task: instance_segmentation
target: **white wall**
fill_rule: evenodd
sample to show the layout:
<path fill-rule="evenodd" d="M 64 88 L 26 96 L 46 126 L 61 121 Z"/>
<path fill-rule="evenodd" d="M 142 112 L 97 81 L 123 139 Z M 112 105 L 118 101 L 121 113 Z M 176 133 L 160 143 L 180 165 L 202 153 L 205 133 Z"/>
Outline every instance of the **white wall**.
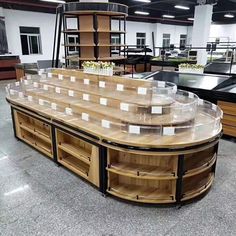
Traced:
<path fill-rule="evenodd" d="M 158 47 L 162 47 L 163 35 L 164 34 L 171 34 L 170 43 L 172 44 L 179 45 L 180 41 L 180 35 L 182 34 L 186 34 L 187 36 L 188 31 L 187 26 L 180 26 L 172 25 L 162 24 L 158 23 L 157 25 L 156 23 L 156 30 L 157 28 L 156 35 L 156 46 Z"/>
<path fill-rule="evenodd" d="M 7 9 L 3 9 L 2 11 L 5 18 L 6 30 L 8 41 L 9 51 L 20 56 L 22 62 L 35 62 L 38 60 L 50 60 L 52 57 L 52 53 L 54 36 L 55 16 L 54 14 L 38 13 L 34 12 L 13 10 Z M 152 48 L 152 32 L 154 32 L 155 38 L 155 45 L 161 47 L 162 45 L 162 38 L 164 33 L 171 34 L 171 44 L 179 45 L 180 34 L 187 34 L 188 44 L 191 44 L 192 32 L 192 27 L 170 25 L 157 23 L 158 24 L 135 22 L 131 21 L 127 21 L 127 32 L 126 43 L 129 45 L 136 45 L 136 32 L 146 33 L 146 44 Z M 36 27 L 40 27 L 41 34 L 42 48 L 42 55 L 22 55 L 19 27 L 21 26 Z M 217 37 L 225 39 L 229 38 L 230 41 L 236 41 L 236 24 L 220 25 L 211 24 L 210 33 L 210 38 Z M 75 27 L 75 22 L 70 22 L 71 28 Z M 113 27 L 117 27 L 117 22 L 113 22 Z M 61 58 L 63 54 L 63 50 L 61 47 Z M 62 41 L 63 44 L 63 38 Z"/>
<path fill-rule="evenodd" d="M 236 24 L 230 24 L 218 25 L 212 24 L 211 26 L 210 33 L 210 37 L 214 37 L 223 38 L 225 41 L 228 38 L 230 42 L 234 41 L 235 43 L 236 39 Z"/>
<path fill-rule="evenodd" d="M 31 62 L 35 62 L 38 60 L 50 60 L 52 57 L 52 53 L 54 34 L 55 19 L 55 15 L 53 14 L 40 13 L 25 11 L 11 10 L 7 9 L 3 9 L 3 13 L 5 17 L 6 30 L 8 42 L 9 51 L 20 56 L 21 61 L 25 63 Z M 40 27 L 41 38 L 42 46 L 42 55 L 22 55 L 20 36 L 19 26 L 36 27 Z"/>
<path fill-rule="evenodd" d="M 210 41 L 214 41 L 215 38 L 220 38 L 222 42 L 223 41 L 228 42 L 226 41 L 236 42 L 236 24 L 212 24 L 210 28 L 209 42 Z M 191 26 L 189 27 L 188 28 L 188 32 L 189 44 L 191 44 L 192 40 L 192 26 Z"/>
<path fill-rule="evenodd" d="M 155 35 L 156 30 L 155 25 L 156 24 L 146 23 L 136 22 L 128 21 L 127 24 L 126 44 L 129 45 L 135 45 L 137 44 L 136 39 L 136 34 L 137 32 L 142 33 L 146 33 L 146 45 L 149 45 L 147 46 L 152 47 L 152 33 L 153 31 Z"/>
<path fill-rule="evenodd" d="M 152 50 L 152 32 L 154 32 L 155 42 L 155 46 L 158 47 L 162 47 L 163 38 L 163 34 L 171 34 L 171 44 L 179 45 L 180 41 L 180 35 L 183 34 L 188 34 L 188 27 L 186 26 L 181 26 L 171 25 L 156 23 L 143 23 L 137 22 L 127 21 L 127 25 L 126 44 L 129 45 L 136 45 L 136 33 L 138 32 L 142 33 L 146 33 L 146 45 L 148 45 Z M 117 22 L 113 22 L 112 26 L 114 29 L 118 29 L 118 26 Z"/>

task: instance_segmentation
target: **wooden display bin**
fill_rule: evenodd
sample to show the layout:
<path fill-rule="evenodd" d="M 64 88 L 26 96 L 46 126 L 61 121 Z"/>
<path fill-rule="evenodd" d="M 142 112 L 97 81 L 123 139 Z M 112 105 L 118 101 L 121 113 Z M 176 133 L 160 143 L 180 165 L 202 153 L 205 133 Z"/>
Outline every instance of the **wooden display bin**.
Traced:
<path fill-rule="evenodd" d="M 53 158 L 53 151 L 52 144 L 51 129 L 50 125 L 42 121 L 27 114 L 23 113 L 19 111 L 14 111 L 15 123 L 16 129 L 16 133 L 17 137 L 40 151 L 46 155 L 51 158 Z"/>
<path fill-rule="evenodd" d="M 98 187 L 99 187 L 99 152 L 98 147 L 87 142 L 81 139 L 67 133 L 56 128 L 57 149 L 58 157 L 58 162 L 72 171 L 84 178 Z"/>
<path fill-rule="evenodd" d="M 177 156 L 163 156 L 151 155 L 150 153 L 144 154 L 137 154 L 109 149 L 108 152 L 108 171 L 122 175 L 132 177 L 139 179 L 177 179 Z"/>
<path fill-rule="evenodd" d="M 153 180 L 139 179 L 125 176 L 108 172 L 108 192 L 113 195 L 124 199 L 138 202 L 149 203 L 170 203 L 175 202 L 175 196 L 176 180 Z"/>
<path fill-rule="evenodd" d="M 214 174 L 211 169 L 209 169 L 197 175 L 186 178 L 183 179 L 183 194 L 182 201 L 185 201 L 196 197 L 202 194 L 208 190 L 211 186 L 214 180 Z"/>
<path fill-rule="evenodd" d="M 177 172 L 177 156 L 162 156 L 152 155 L 148 152 L 144 154 L 125 152 L 109 149 L 108 152 L 108 192 L 114 195 L 125 199 L 139 202 L 160 203 L 169 203 L 175 201 Z"/>
<path fill-rule="evenodd" d="M 215 164 L 216 160 L 216 156 L 217 154 L 215 150 L 215 146 L 200 152 L 189 154 L 185 155 L 184 168 L 184 177 L 187 177 L 199 174 L 210 168 Z"/>

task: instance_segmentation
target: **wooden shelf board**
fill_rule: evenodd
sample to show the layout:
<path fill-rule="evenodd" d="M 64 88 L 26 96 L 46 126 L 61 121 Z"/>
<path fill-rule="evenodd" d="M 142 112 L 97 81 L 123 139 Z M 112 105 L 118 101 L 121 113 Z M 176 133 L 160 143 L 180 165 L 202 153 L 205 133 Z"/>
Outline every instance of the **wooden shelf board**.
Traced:
<path fill-rule="evenodd" d="M 122 175 L 132 177 L 146 179 L 166 179 L 164 180 L 173 179 L 177 179 L 177 178 L 171 169 L 167 167 L 162 167 L 147 165 L 138 164 L 130 163 L 112 163 L 107 169 L 112 172 Z"/>
<path fill-rule="evenodd" d="M 123 17 L 128 15 L 125 13 L 120 12 L 106 11 L 102 11 L 88 10 L 84 10 L 82 11 L 68 11 L 64 13 L 68 16 L 73 15 L 73 16 L 80 15 L 88 15 L 92 14 L 90 15 L 97 13 L 95 14 L 110 16 L 119 17 Z"/>
<path fill-rule="evenodd" d="M 111 194 L 125 199 L 140 202 L 155 203 L 164 202 L 175 202 L 175 198 L 174 194 L 173 194 L 168 191 L 161 190 L 157 188 L 140 186 L 136 185 L 126 184 L 119 184 L 121 185 L 110 186 L 110 187 L 107 191 Z"/>
<path fill-rule="evenodd" d="M 62 165 L 66 167 L 75 173 L 85 178 L 86 179 L 88 179 L 88 173 L 89 171 L 86 165 L 87 164 L 83 165 L 82 162 L 78 164 L 78 162 L 76 158 L 71 156 L 69 156 L 65 158 L 58 158 L 58 162 L 62 164 Z"/>
<path fill-rule="evenodd" d="M 30 123 L 26 124 L 22 123 L 21 122 L 19 126 L 23 129 L 33 134 L 34 135 L 35 135 L 39 138 L 50 144 L 52 143 L 50 136 L 50 135 L 47 134 L 42 131 L 43 130 L 39 128 L 41 127 L 31 125 Z"/>
<path fill-rule="evenodd" d="M 96 46 L 103 47 L 124 47 L 127 45 L 121 44 L 99 44 Z"/>
<path fill-rule="evenodd" d="M 84 30 L 78 30 L 74 29 L 76 30 L 66 30 L 61 32 L 68 34 L 73 33 L 71 34 L 84 33 L 93 33 L 96 31 L 94 29 Z"/>
<path fill-rule="evenodd" d="M 93 47 L 97 45 L 94 44 L 67 44 L 62 46 L 69 47 Z"/>
<path fill-rule="evenodd" d="M 77 56 L 69 56 L 65 58 L 72 61 L 79 61 L 77 62 L 82 61 L 94 61 L 97 59 L 94 57 L 90 57 L 92 58 L 87 57 L 89 58 L 84 58 Z"/>
<path fill-rule="evenodd" d="M 126 57 L 120 56 L 116 57 L 102 57 L 101 59 L 101 57 L 97 59 L 100 61 L 105 61 L 118 60 L 122 60 L 126 59 Z"/>
<path fill-rule="evenodd" d="M 126 32 L 126 31 L 112 30 L 106 30 L 98 29 L 97 32 L 100 33 L 108 33 L 121 34 L 125 34 Z"/>
<path fill-rule="evenodd" d="M 65 143 L 60 143 L 59 145 L 58 143 L 58 148 L 60 148 L 62 150 L 75 157 L 89 165 L 90 165 L 90 160 L 91 154 L 79 148 L 78 148 L 71 144 Z"/>
<path fill-rule="evenodd" d="M 90 61 L 95 60 L 102 61 L 106 61 L 119 60 L 123 60 L 127 58 L 122 56 L 118 57 L 105 57 L 96 59 L 95 57 L 87 58 L 85 58 L 77 56 L 67 56 L 66 59 L 73 61 L 88 61 L 86 60 Z"/>
<path fill-rule="evenodd" d="M 93 44 L 62 44 L 62 46 L 69 47 L 96 47 L 94 46 L 103 47 L 124 47 L 127 45 L 122 44 L 124 45 L 120 44 L 97 44 L 99 45 Z"/>
<path fill-rule="evenodd" d="M 43 153 L 51 158 L 52 158 L 52 151 L 46 147 L 45 146 L 45 145 L 38 140 L 33 140 L 30 138 L 26 136 L 28 135 L 22 135 L 22 137 L 21 137 L 23 141 L 24 141 L 30 145 L 34 147 Z M 37 146 L 36 144 L 37 142 Z"/>
<path fill-rule="evenodd" d="M 213 173 L 209 173 L 206 177 L 201 179 L 196 185 L 194 182 L 195 181 L 189 181 L 188 186 L 184 192 L 183 193 L 183 198 L 180 200 L 184 201 L 195 197 L 199 195 L 208 190 L 211 186 L 214 180 L 214 175 Z"/>

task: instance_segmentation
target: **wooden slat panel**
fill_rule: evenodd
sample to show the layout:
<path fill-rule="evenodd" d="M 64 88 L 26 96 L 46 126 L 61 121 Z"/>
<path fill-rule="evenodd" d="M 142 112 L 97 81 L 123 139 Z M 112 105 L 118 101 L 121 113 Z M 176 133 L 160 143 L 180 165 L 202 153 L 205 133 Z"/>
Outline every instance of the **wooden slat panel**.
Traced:
<path fill-rule="evenodd" d="M 11 79 L 16 78 L 16 74 L 15 71 L 1 71 L 0 74 L 0 80 L 3 79 Z"/>
<path fill-rule="evenodd" d="M 79 29 L 82 30 L 87 30 L 85 31 L 92 30 L 90 31 L 94 30 L 93 25 L 93 15 L 86 15 L 84 16 L 79 16 Z"/>
<path fill-rule="evenodd" d="M 223 125 L 223 130 L 224 134 L 229 135 L 235 137 L 236 137 L 236 127 L 225 125 Z"/>
<path fill-rule="evenodd" d="M 224 113 L 230 115 L 235 115 L 236 117 L 236 104 L 234 103 L 219 101 L 218 100 L 218 105 L 220 106 Z"/>
<path fill-rule="evenodd" d="M 236 116 L 228 115 L 224 115 L 224 117 L 222 121 L 223 124 L 225 125 L 232 126 L 236 127 Z"/>
<path fill-rule="evenodd" d="M 9 67 L 15 67 L 15 64 L 20 63 L 20 60 L 1 60 L 0 63 L 0 68 Z"/>
<path fill-rule="evenodd" d="M 100 16 L 96 17 L 98 18 L 98 30 L 111 30 L 110 27 L 110 16 Z"/>

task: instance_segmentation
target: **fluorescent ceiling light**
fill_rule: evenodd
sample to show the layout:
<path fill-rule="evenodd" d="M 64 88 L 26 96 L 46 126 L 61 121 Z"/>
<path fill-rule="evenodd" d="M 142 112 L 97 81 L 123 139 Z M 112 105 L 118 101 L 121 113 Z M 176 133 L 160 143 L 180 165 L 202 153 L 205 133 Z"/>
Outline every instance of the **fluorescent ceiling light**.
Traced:
<path fill-rule="evenodd" d="M 232 18 L 236 17 L 232 14 L 228 13 L 229 14 L 225 14 L 224 17 L 227 18 Z"/>
<path fill-rule="evenodd" d="M 183 10 L 189 10 L 190 8 L 186 6 L 179 5 L 175 5 L 175 8 Z"/>
<path fill-rule="evenodd" d="M 139 11 L 135 11 L 135 14 L 144 15 L 149 15 L 151 13 L 147 12 Z"/>
<path fill-rule="evenodd" d="M 58 3 L 65 3 L 65 1 L 59 0 L 39 0 L 45 2 Z"/>
<path fill-rule="evenodd" d="M 144 2 L 148 3 L 152 1 L 150 0 L 136 0 L 134 1 Z"/>
<path fill-rule="evenodd" d="M 171 15 L 162 15 L 163 18 L 175 18 L 175 16 Z"/>
<path fill-rule="evenodd" d="M 194 18 L 188 18 L 189 21 L 194 21 Z"/>

